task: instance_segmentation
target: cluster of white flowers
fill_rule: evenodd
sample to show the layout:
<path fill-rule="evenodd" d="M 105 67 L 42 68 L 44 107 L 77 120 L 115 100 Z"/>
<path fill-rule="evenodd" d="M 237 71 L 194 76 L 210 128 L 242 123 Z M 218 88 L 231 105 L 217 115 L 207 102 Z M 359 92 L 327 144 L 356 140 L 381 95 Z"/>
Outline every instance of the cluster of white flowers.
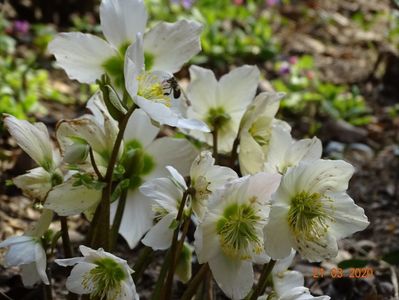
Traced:
<path fill-rule="evenodd" d="M 185 92 L 181 91 L 172 74 L 200 50 L 201 25 L 193 21 L 182 20 L 175 23 L 162 22 L 146 31 L 147 13 L 142 0 L 102 0 L 100 8 L 101 27 L 106 40 L 84 33 L 61 33 L 49 44 L 49 50 L 70 77 L 84 83 L 98 82 L 102 88 L 87 103 L 88 113 L 76 119 L 59 121 L 56 131 L 58 148 L 54 148 L 44 124 L 19 120 L 12 116 L 5 116 L 4 123 L 19 146 L 40 166 L 14 179 L 14 183 L 29 197 L 41 203 L 44 208 L 42 217 L 35 228 L 23 236 L 12 237 L 1 243 L 0 247 L 10 247 L 5 258 L 7 266 L 23 266 L 24 283 L 31 286 L 38 281 L 49 284 L 46 272 L 46 251 L 43 247 L 42 238 L 55 213 L 61 217 L 84 213 L 93 226 L 103 226 L 94 223 L 108 185 L 112 188 L 108 198 L 110 223 L 119 222 L 118 230 L 132 249 L 140 242 L 155 250 L 178 249 L 175 244 L 178 237 L 184 243 L 187 232 L 182 224 L 191 222 L 195 227 L 194 250 L 199 264 L 208 264 L 216 283 L 229 298 L 240 299 L 246 297 L 255 283 L 253 265 L 280 259 L 272 275 L 274 291 L 267 299 L 311 299 L 310 291 L 303 286 L 303 276 L 295 271 L 286 271 L 296 250 L 305 259 L 314 262 L 337 256 L 337 241 L 367 227 L 368 221 L 362 208 L 358 207 L 346 192 L 354 168 L 346 162 L 321 159 L 322 145 L 318 138 L 296 140 L 291 137 L 291 127 L 285 122 L 275 118 L 283 93 L 267 92 L 256 95 L 260 74 L 256 66 L 240 66 L 217 80 L 212 71 L 196 66 L 190 66 L 191 82 Z M 74 266 L 65 286 L 72 292 L 107 299 L 138 299 L 128 262 L 102 250 L 80 246 L 83 257 L 55 260 L 61 266 Z M 162 136 L 162 124 L 175 127 L 189 138 Z M 192 267 L 185 267 L 185 274 L 178 274 L 185 283 L 190 277 Z M 187 265 L 191 266 L 191 247 L 183 248 L 189 252 Z M 194 139 L 202 146 L 201 152 L 190 142 Z"/>

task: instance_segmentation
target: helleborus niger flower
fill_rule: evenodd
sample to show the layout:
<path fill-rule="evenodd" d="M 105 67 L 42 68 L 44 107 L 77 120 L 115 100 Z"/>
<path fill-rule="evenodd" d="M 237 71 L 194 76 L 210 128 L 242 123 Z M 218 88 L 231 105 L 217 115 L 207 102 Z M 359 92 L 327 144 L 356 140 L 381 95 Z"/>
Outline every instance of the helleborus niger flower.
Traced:
<path fill-rule="evenodd" d="M 308 300 L 315 299 L 324 300 L 328 300 L 331 298 L 328 296 L 323 296 L 315 297 L 311 295 L 309 289 L 304 286 L 304 276 L 300 272 L 287 270 L 288 267 L 290 266 L 295 255 L 295 251 L 292 251 L 290 255 L 286 258 L 278 261 L 273 269 L 272 273 L 273 287 L 273 293 L 258 298 L 258 300 Z"/>
<path fill-rule="evenodd" d="M 182 200 L 184 191 L 187 190 L 187 186 L 183 177 L 179 174 L 177 170 L 170 166 L 167 166 L 170 176 L 166 178 L 158 178 L 150 180 L 143 184 L 140 188 L 140 192 L 149 198 L 148 200 L 152 202 L 152 209 L 154 213 L 156 224 L 150 229 L 142 240 L 142 243 L 156 250 L 165 250 L 171 246 L 174 229 L 173 222 L 177 217 L 180 204 Z"/>
<path fill-rule="evenodd" d="M 86 114 L 79 118 L 71 120 L 62 120 L 57 127 L 57 139 L 59 143 L 62 154 L 66 163 L 79 164 L 86 163 L 91 166 L 89 156 L 89 147 L 93 152 L 95 161 L 101 173 L 105 173 L 115 142 L 119 130 L 117 121 L 113 119 L 107 109 L 100 92 L 96 92 L 89 100 L 86 106 L 89 111 L 90 109 L 91 114 Z"/>
<path fill-rule="evenodd" d="M 102 0 L 100 7 L 100 14 L 101 28 L 106 40 L 93 35 L 76 32 L 58 34 L 48 46 L 50 53 L 54 54 L 58 63 L 67 73 L 71 79 L 75 79 L 83 83 L 94 83 L 102 74 L 107 73 L 113 78 L 116 84 L 122 87 L 123 81 L 123 65 L 124 55 L 127 47 L 135 41 L 137 32 L 144 33 L 147 21 L 147 12 L 143 0 Z M 199 37 L 203 26 L 193 21 L 182 20 L 175 23 L 169 23 L 161 22 L 145 34 L 144 44 L 147 68 L 152 68 L 173 73 L 178 71 L 185 62 L 200 51 Z"/>
<path fill-rule="evenodd" d="M 154 178 L 167 177 L 169 174 L 165 167 L 172 164 L 177 171 L 185 176 L 189 174 L 190 165 L 197 155 L 196 149 L 185 139 L 166 137 L 156 139 L 160 129 L 152 124 L 150 119 L 146 113 L 140 109 L 136 109 L 130 118 L 124 133 L 125 157 L 131 157 L 126 162 L 133 161 L 136 168 L 130 179 L 130 183 L 119 233 L 125 238 L 131 248 L 135 247 L 142 237 L 152 226 L 152 222 L 154 214 L 151 208 L 151 201 L 138 190 L 138 187 L 147 181 Z M 111 204 L 111 214 L 113 218 L 118 205 L 118 200 Z M 129 168 L 128 164 L 125 168 Z"/>
<path fill-rule="evenodd" d="M 188 108 L 188 117 L 204 121 L 212 131 L 217 127 L 218 145 L 218 149 L 223 152 L 227 152 L 231 151 L 234 140 L 238 132 L 240 120 L 243 115 L 246 108 L 254 97 L 258 85 L 260 73 L 256 66 L 244 65 L 221 77 L 219 81 L 216 80 L 214 73 L 210 70 L 195 66 L 190 66 L 190 74 L 191 82 L 187 90 L 187 94 L 192 106 Z M 190 134 L 212 146 L 212 135 L 196 132 Z"/>
<path fill-rule="evenodd" d="M 72 292 L 79 295 L 90 294 L 90 299 L 94 298 L 112 300 L 134 300 L 139 299 L 131 274 L 133 271 L 129 266 L 126 261 L 117 257 L 110 253 L 106 252 L 101 248 L 94 250 L 88 247 L 81 245 L 79 248 L 83 256 L 67 259 L 56 259 L 55 261 L 58 265 L 65 266 L 73 266 L 71 273 L 66 282 L 67 289 Z"/>
<path fill-rule="evenodd" d="M 127 49 L 124 68 L 126 89 L 136 104 L 142 109 L 155 121 L 162 125 L 165 124 L 175 127 L 209 132 L 209 128 L 202 122 L 198 120 L 185 118 L 186 108 L 182 100 L 174 98 L 172 82 L 174 79 L 173 75 L 167 72 L 158 70 L 154 71 L 147 71 L 145 66 L 143 41 L 142 36 L 138 34 L 136 42 Z"/>
<path fill-rule="evenodd" d="M 320 159 L 322 154 L 322 145 L 320 140 L 316 137 L 298 140 L 294 140 L 289 132 L 280 127 L 275 127 L 275 133 L 271 137 L 267 160 L 264 165 L 264 171 L 273 173 L 276 172 L 282 174 L 286 173 L 288 169 L 297 165 L 302 161 L 305 162 L 311 162 Z"/>
<path fill-rule="evenodd" d="M 57 129 L 57 138 L 64 157 L 64 162 L 73 164 L 79 166 L 82 172 L 70 176 L 65 182 L 52 188 L 48 194 L 43 207 L 53 210 L 62 216 L 67 216 L 77 214 L 84 212 L 89 219 L 94 212 L 96 207 L 100 200 L 103 187 L 99 181 L 91 165 L 89 155 L 89 148 L 92 148 L 94 159 L 99 171 L 104 175 L 108 165 L 108 160 L 111 155 L 118 132 L 119 131 L 117 122 L 113 119 L 107 110 L 100 93 L 96 93 L 88 102 L 87 107 L 93 114 L 86 114 L 78 119 L 61 121 Z"/>
<path fill-rule="evenodd" d="M 254 277 L 252 264 L 265 258 L 264 249 L 263 230 L 268 218 L 271 195 L 278 187 L 280 180 L 280 175 L 274 174 L 259 173 L 251 177 L 245 177 L 229 183 L 225 187 L 214 192 L 208 201 L 208 210 L 203 219 L 198 226 L 195 233 L 195 240 L 194 244 L 199 263 L 208 263 L 214 277 L 219 286 L 227 296 L 233 299 L 242 299 L 249 293 L 254 281 Z"/>
<path fill-rule="evenodd" d="M 17 144 L 40 166 L 31 170 L 30 170 L 25 174 L 18 176 L 13 179 L 14 184 L 22 190 L 28 197 L 41 201 L 43 200 L 52 186 L 61 183 L 63 180 L 62 174 L 58 167 L 59 161 L 57 152 L 53 150 L 52 144 L 46 127 L 43 123 L 36 123 L 32 124 L 25 120 L 20 120 L 10 115 L 5 115 L 4 122 L 5 125 L 11 135 L 15 139 Z"/>
<path fill-rule="evenodd" d="M 283 258 L 289 255 L 292 248 L 298 251 L 303 258 L 313 262 L 337 256 L 337 240 L 348 236 L 367 227 L 369 223 L 363 209 L 356 205 L 346 192 L 348 182 L 354 171 L 352 165 L 343 161 L 317 160 L 310 162 L 302 162 L 297 166 L 289 169 L 283 177 L 280 187 L 273 196 L 269 222 L 265 228 L 265 245 L 266 253 L 275 259 Z"/>
<path fill-rule="evenodd" d="M 5 267 L 20 266 L 22 270 L 22 279 L 24 286 L 31 287 L 36 283 L 41 281 L 46 284 L 50 284 L 46 272 L 46 253 L 42 246 L 41 239 L 42 236 L 48 228 L 51 222 L 53 215 L 52 211 L 44 210 L 42 215 L 37 224 L 24 235 L 11 237 L 0 243 L 0 248 L 8 247 L 8 251 L 5 257 Z"/>
<path fill-rule="evenodd" d="M 219 166 L 215 165 L 215 160 L 212 156 L 211 152 L 207 151 L 202 151 L 197 157 L 191 165 L 190 174 L 190 183 L 195 192 L 191 199 L 193 211 L 199 219 L 202 219 L 205 213 L 207 205 L 207 201 L 211 194 L 217 189 L 221 187 L 226 183 L 230 181 L 239 178 L 235 171 L 227 167 Z"/>
<path fill-rule="evenodd" d="M 258 95 L 248 107 L 240 123 L 239 140 L 240 140 L 239 159 L 240 169 L 243 174 L 255 174 L 264 170 L 264 165 L 268 160 L 268 155 L 270 148 L 270 143 L 272 139 L 279 139 L 279 133 L 282 131 L 289 133 L 291 129 L 289 125 L 285 122 L 274 118 L 279 108 L 280 99 L 285 95 L 283 93 L 265 92 Z"/>

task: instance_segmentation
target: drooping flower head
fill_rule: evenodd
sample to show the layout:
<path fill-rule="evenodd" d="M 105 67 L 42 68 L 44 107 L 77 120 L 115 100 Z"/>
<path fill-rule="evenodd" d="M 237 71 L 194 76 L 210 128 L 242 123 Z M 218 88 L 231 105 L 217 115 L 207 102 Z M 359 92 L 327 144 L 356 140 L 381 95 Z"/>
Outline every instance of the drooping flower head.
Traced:
<path fill-rule="evenodd" d="M 78 294 L 89 294 L 91 298 L 95 298 L 111 300 L 138 300 L 139 296 L 136 292 L 135 285 L 131 276 L 132 270 L 125 260 L 119 258 L 110 253 L 106 252 L 102 249 L 94 250 L 88 247 L 81 245 L 79 248 L 83 256 L 69 259 L 56 259 L 55 262 L 62 266 L 74 266 L 69 277 L 67 278 L 66 285 L 67 289 L 72 292 Z"/>
<path fill-rule="evenodd" d="M 259 173 L 251 177 L 245 177 L 232 182 L 213 193 L 209 200 L 208 210 L 203 219 L 198 226 L 195 235 L 195 250 L 200 263 L 208 262 L 214 278 L 224 293 L 233 299 L 241 299 L 247 295 L 251 288 L 254 280 L 252 262 L 266 262 L 267 258 L 264 253 L 263 230 L 268 218 L 271 194 L 277 189 L 280 179 L 278 174 Z"/>
<path fill-rule="evenodd" d="M 312 262 L 337 256 L 337 240 L 364 229 L 368 226 L 369 222 L 364 214 L 364 210 L 356 205 L 346 192 L 348 182 L 354 171 L 351 165 L 343 161 L 317 160 L 312 162 L 302 162 L 297 166 L 291 169 L 284 175 L 280 186 L 273 197 L 269 223 L 265 226 L 266 251 L 272 258 L 277 259 L 287 256 L 294 247 L 302 256 Z"/>

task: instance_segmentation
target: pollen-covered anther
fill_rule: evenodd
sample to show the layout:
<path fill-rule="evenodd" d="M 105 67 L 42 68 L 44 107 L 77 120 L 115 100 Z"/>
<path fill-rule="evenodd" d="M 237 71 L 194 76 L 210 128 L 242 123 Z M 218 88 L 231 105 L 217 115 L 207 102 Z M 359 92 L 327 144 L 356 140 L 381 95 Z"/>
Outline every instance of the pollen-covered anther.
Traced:
<path fill-rule="evenodd" d="M 221 247 L 225 254 L 229 256 L 243 260 L 250 259 L 254 254 L 258 254 L 262 252 L 263 246 L 262 240 L 259 236 L 257 228 L 261 224 L 261 219 L 257 214 L 255 209 L 248 204 L 237 204 L 235 203 L 225 208 L 222 218 L 217 223 L 217 232 L 221 243 Z"/>
<path fill-rule="evenodd" d="M 124 280 L 126 276 L 122 266 L 121 266 L 111 258 L 102 258 L 94 262 L 97 266 L 84 275 L 82 285 L 86 287 L 90 285 L 94 286 L 94 290 L 91 296 L 92 298 L 105 299 L 112 300 L 117 299 L 121 291 L 121 287 L 120 283 Z"/>
<path fill-rule="evenodd" d="M 299 238 L 303 238 L 309 241 L 316 242 L 322 239 L 326 234 L 329 228 L 329 224 L 335 220 L 328 213 L 323 204 L 323 201 L 329 201 L 323 195 L 316 193 L 311 194 L 307 192 L 301 192 L 291 199 L 291 207 L 288 214 L 288 223 L 293 234 Z"/>
<path fill-rule="evenodd" d="M 161 103 L 168 107 L 172 106 L 171 105 L 171 101 L 169 97 L 165 95 L 164 87 L 161 79 L 157 75 L 150 72 L 144 72 L 136 77 L 138 79 L 139 85 L 137 94 L 142 97 L 148 100 Z"/>

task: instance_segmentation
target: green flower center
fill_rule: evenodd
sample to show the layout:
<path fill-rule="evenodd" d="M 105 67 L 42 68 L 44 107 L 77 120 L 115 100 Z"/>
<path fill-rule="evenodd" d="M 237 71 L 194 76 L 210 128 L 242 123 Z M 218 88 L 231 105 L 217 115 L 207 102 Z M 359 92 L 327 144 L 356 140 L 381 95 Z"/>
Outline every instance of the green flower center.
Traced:
<path fill-rule="evenodd" d="M 94 262 L 97 266 L 84 275 L 83 282 L 83 286 L 87 288 L 93 284 L 94 290 L 90 295 L 90 299 L 96 299 L 94 298 L 112 300 L 117 299 L 121 291 L 121 282 L 127 277 L 122 266 L 111 258 L 102 258 Z"/>
<path fill-rule="evenodd" d="M 221 219 L 216 223 L 216 231 L 219 236 L 222 248 L 222 249 L 226 255 L 243 260 L 251 258 L 254 253 L 258 254 L 262 251 L 263 245 L 261 240 L 258 235 L 257 228 L 261 219 L 257 214 L 255 209 L 248 204 L 238 204 L 234 203 L 225 208 Z"/>
<path fill-rule="evenodd" d="M 144 150 L 139 140 L 130 140 L 125 145 L 125 152 L 122 162 L 125 169 L 126 170 L 133 168 L 130 172 L 131 173 L 129 189 L 134 189 L 138 188 L 143 182 L 142 177 L 152 172 L 155 167 L 155 161 L 153 157 L 144 151 Z"/>
<path fill-rule="evenodd" d="M 327 212 L 321 200 L 332 201 L 318 193 L 311 194 L 303 191 L 295 196 L 291 201 L 291 205 L 288 214 L 288 222 L 291 230 L 296 237 L 304 238 L 309 241 L 317 241 L 324 237 L 329 227 L 329 221 L 334 220 Z"/>
<path fill-rule="evenodd" d="M 216 128 L 220 130 L 221 129 L 227 125 L 231 119 L 230 115 L 228 115 L 222 107 L 217 107 L 219 108 L 211 108 L 208 112 L 208 114 L 205 121 L 206 121 L 208 125 L 210 125 L 212 129 Z"/>
<path fill-rule="evenodd" d="M 262 118 L 259 118 L 254 122 L 249 130 L 249 132 L 251 135 L 260 146 L 266 150 L 267 150 L 268 147 L 270 142 L 271 134 L 271 126 L 270 119 L 265 117 L 260 117 Z"/>

